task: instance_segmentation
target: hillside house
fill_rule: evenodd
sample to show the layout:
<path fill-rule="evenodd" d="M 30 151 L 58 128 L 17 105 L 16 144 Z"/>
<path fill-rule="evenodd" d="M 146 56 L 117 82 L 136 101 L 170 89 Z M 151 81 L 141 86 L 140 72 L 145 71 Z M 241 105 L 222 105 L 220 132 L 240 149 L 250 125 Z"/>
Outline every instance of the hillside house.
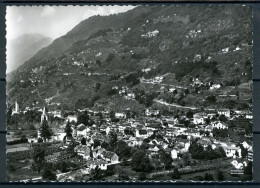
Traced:
<path fill-rule="evenodd" d="M 107 162 L 111 164 L 115 164 L 119 163 L 119 158 L 117 154 L 113 152 L 109 151 L 104 151 L 101 153 L 101 157 Z"/>
<path fill-rule="evenodd" d="M 205 139 L 198 140 L 197 143 L 198 144 L 202 146 L 203 146 L 204 150 L 205 149 L 209 146 L 212 146 L 212 143 L 210 139 L 204 138 Z"/>
<path fill-rule="evenodd" d="M 138 138 L 144 138 L 142 139 L 148 138 L 149 134 L 148 136 L 148 133 L 146 129 L 137 129 L 135 133 L 135 136 Z"/>
<path fill-rule="evenodd" d="M 74 150 L 78 155 L 83 157 L 83 159 L 89 160 L 91 158 L 90 153 L 91 152 L 89 147 L 85 145 L 80 145 L 76 146 Z"/>
<path fill-rule="evenodd" d="M 198 138 L 201 137 L 200 132 L 198 130 L 194 129 L 189 129 L 183 132 L 183 134 L 187 136 L 188 139 L 194 138 Z"/>
<path fill-rule="evenodd" d="M 129 145 L 127 146 L 134 147 L 142 145 L 143 141 L 143 139 L 141 138 L 137 138 L 132 136 L 130 137 L 128 138 L 130 139 L 123 140 Z"/>
<path fill-rule="evenodd" d="M 146 109 L 145 114 L 147 116 L 153 116 L 151 115 L 156 116 L 160 114 L 160 112 L 161 111 L 157 110 Z"/>
<path fill-rule="evenodd" d="M 150 156 L 155 155 L 157 155 L 160 149 L 156 146 L 154 147 L 152 147 L 148 148 L 148 151 Z"/>
<path fill-rule="evenodd" d="M 97 167 L 102 170 L 107 170 L 107 166 L 108 164 L 105 160 L 101 159 L 96 159 L 94 160 L 89 160 L 84 164 L 90 169 L 88 170 L 93 170 L 97 168 L 95 167 Z"/>
<path fill-rule="evenodd" d="M 76 123 L 78 120 L 76 115 L 70 115 L 66 118 L 66 122 L 71 122 L 69 123 L 74 122 Z"/>
<path fill-rule="evenodd" d="M 218 89 L 222 86 L 219 84 L 213 84 L 212 87 L 211 85 L 209 89 L 212 90 Z"/>
<path fill-rule="evenodd" d="M 249 150 L 250 149 L 252 148 L 252 144 L 249 142 L 245 141 L 243 142 L 242 143 L 242 144 L 244 148 Z"/>
<path fill-rule="evenodd" d="M 205 119 L 203 118 L 207 117 L 206 113 L 202 113 L 204 112 L 200 113 L 195 113 L 193 116 L 193 123 L 197 125 L 198 124 L 205 124 Z"/>
<path fill-rule="evenodd" d="M 59 141 L 63 141 L 63 140 L 66 135 L 66 133 L 62 133 L 64 132 L 60 133 L 55 133 L 53 137 L 54 140 Z"/>
<path fill-rule="evenodd" d="M 87 133 L 91 130 L 84 125 L 85 124 L 80 124 L 79 126 L 78 124 L 77 131 L 77 135 L 76 133 L 77 137 L 86 137 Z"/>
<path fill-rule="evenodd" d="M 173 159 L 177 159 L 178 157 L 178 153 L 177 149 L 174 148 L 170 150 L 172 151 L 170 152 L 172 160 Z M 169 147 L 169 149 L 170 149 L 170 148 Z"/>
<path fill-rule="evenodd" d="M 218 121 L 214 121 L 216 122 L 212 122 L 211 125 L 214 130 L 214 128 L 219 129 L 228 129 L 228 127 L 225 123 Z"/>
<path fill-rule="evenodd" d="M 230 163 L 237 169 L 243 169 L 244 168 L 244 164 L 242 163 L 240 163 L 236 160 L 234 160 Z"/>
<path fill-rule="evenodd" d="M 134 100 L 135 98 L 135 93 L 129 93 L 124 97 L 128 100 Z"/>
<path fill-rule="evenodd" d="M 120 119 L 125 119 L 126 118 L 126 114 L 124 113 L 115 113 L 115 118 Z"/>
<path fill-rule="evenodd" d="M 241 148 L 236 146 L 234 143 L 221 143 L 221 145 L 225 152 L 227 157 L 231 157 L 235 158 L 237 157 L 241 158 Z"/>
<path fill-rule="evenodd" d="M 100 155 L 101 157 L 102 152 L 106 150 L 100 146 L 97 147 L 93 149 L 92 150 L 93 158 L 95 158 L 95 159 L 99 157 Z"/>
<path fill-rule="evenodd" d="M 57 110 L 50 112 L 53 116 L 54 117 L 62 118 L 61 110 Z"/>
<path fill-rule="evenodd" d="M 218 110 L 218 112 L 216 112 L 220 115 L 223 115 L 227 117 L 228 119 L 229 117 L 230 119 L 231 113 L 229 109 L 221 109 L 223 110 Z"/>

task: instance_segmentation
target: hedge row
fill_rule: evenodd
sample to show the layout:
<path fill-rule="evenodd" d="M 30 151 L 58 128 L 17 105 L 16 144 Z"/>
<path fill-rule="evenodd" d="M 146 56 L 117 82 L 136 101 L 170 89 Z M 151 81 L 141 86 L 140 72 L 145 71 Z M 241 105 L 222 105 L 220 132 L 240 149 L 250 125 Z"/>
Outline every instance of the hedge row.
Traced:
<path fill-rule="evenodd" d="M 8 142 L 7 141 L 7 145 L 13 145 L 17 144 L 26 143 L 28 142 L 28 139 L 24 138 L 21 139 Z"/>
<path fill-rule="evenodd" d="M 11 152 L 7 153 L 7 159 L 10 160 L 22 160 L 32 158 L 32 153 L 33 149 L 28 149 L 30 150 L 21 151 Z M 57 146 L 53 146 L 55 147 L 48 147 L 44 149 L 45 151 L 45 155 L 49 155 L 55 152 L 61 151 L 61 149 Z"/>

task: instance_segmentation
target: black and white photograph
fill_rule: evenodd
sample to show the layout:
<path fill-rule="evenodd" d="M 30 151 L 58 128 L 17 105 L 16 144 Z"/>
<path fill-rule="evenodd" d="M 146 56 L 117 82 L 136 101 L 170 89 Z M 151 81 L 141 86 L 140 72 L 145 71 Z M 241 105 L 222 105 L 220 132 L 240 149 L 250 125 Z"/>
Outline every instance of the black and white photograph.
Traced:
<path fill-rule="evenodd" d="M 252 5 L 210 4 L 192 4 L 144 5 L 134 5 L 32 6 L 7 6 L 6 11 L 6 132 L 6 173 L 8 182 L 165 182 L 251 182 L 253 178 L 252 92 L 253 88 L 252 73 L 252 15 Z"/>

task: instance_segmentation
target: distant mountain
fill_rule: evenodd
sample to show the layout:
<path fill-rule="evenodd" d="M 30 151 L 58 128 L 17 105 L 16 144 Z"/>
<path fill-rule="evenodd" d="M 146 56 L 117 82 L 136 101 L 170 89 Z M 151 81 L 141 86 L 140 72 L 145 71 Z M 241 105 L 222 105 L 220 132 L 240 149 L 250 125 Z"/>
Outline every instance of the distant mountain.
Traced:
<path fill-rule="evenodd" d="M 238 87 L 243 83 L 243 92 L 251 93 L 249 81 L 252 77 L 252 22 L 251 18 L 252 10 L 250 6 L 140 6 L 125 13 L 107 16 L 94 16 L 80 23 L 64 36 L 54 40 L 52 44 L 40 51 L 6 78 L 8 82 L 7 89 L 9 101 L 19 100 L 25 106 L 47 103 L 51 105 L 60 104 L 70 109 L 77 104 L 92 106 L 94 101 L 104 107 L 107 105 L 117 107 L 132 104 L 137 109 L 142 109 L 144 105 L 135 101 L 124 101 L 116 95 L 111 96 L 113 86 L 121 87 L 126 85 L 132 91 L 140 88 L 146 92 L 157 92 L 161 86 L 173 87 L 178 86 L 189 88 L 194 94 L 187 97 L 179 97 L 188 105 L 207 106 L 203 102 L 205 97 L 209 95 L 217 95 L 217 93 L 236 93 L 240 91 Z M 203 83 L 215 83 L 223 85 L 221 90 L 206 91 L 199 94 L 195 88 L 191 87 L 193 78 L 197 78 Z M 142 77 L 149 79 L 157 76 L 164 76 L 163 82 L 157 86 L 137 82 Z M 147 73 L 142 72 L 142 69 L 148 69 Z"/>
<path fill-rule="evenodd" d="M 52 41 L 52 39 L 48 37 L 45 37 L 39 34 L 27 34 L 20 36 L 15 39 L 8 41 L 7 47 L 8 53 L 7 68 L 7 72 L 11 72 L 35 55 L 38 51 L 44 47 L 48 46 Z"/>

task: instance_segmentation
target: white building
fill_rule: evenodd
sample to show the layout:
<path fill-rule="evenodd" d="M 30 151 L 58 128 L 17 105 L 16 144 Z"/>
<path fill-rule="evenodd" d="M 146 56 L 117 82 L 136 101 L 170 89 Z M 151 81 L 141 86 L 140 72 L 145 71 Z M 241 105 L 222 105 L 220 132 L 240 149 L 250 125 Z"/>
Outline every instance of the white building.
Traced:
<path fill-rule="evenodd" d="M 230 118 L 230 110 L 226 109 L 221 109 L 223 110 L 218 110 L 218 114 L 221 115 L 223 115 L 227 117 L 228 118 Z"/>
<path fill-rule="evenodd" d="M 123 119 L 126 118 L 126 114 L 124 113 L 115 113 L 115 118 L 119 119 Z"/>

